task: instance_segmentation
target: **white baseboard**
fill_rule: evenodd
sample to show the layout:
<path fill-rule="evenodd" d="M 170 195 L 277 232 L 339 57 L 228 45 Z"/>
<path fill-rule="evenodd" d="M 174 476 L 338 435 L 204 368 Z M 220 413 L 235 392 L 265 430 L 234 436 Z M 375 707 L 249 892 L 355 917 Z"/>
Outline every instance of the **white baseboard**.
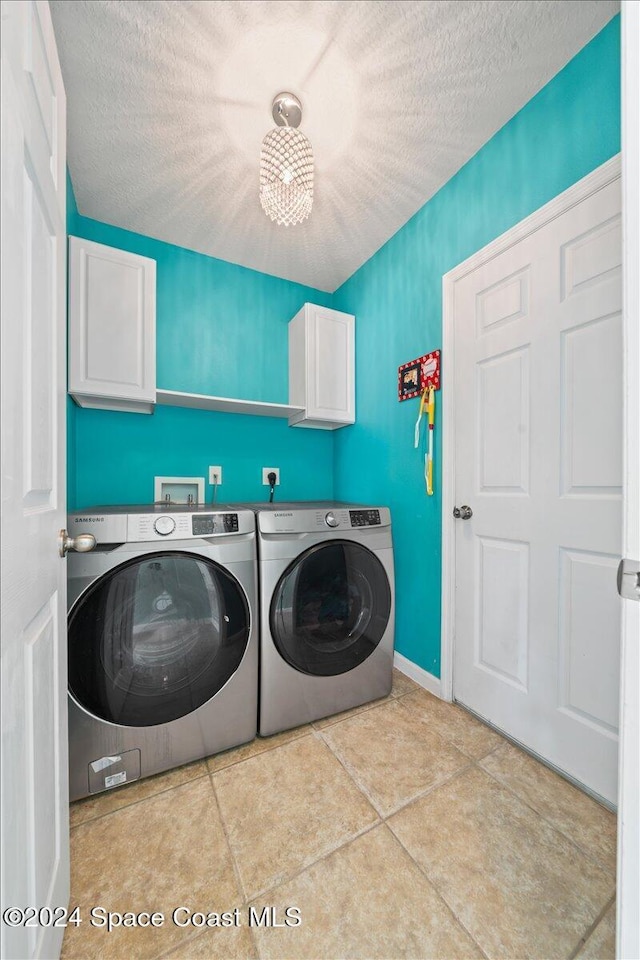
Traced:
<path fill-rule="evenodd" d="M 437 697 L 442 699 L 441 680 L 425 670 L 396 651 L 394 651 L 394 667 L 404 674 L 409 677 L 422 687 Z"/>

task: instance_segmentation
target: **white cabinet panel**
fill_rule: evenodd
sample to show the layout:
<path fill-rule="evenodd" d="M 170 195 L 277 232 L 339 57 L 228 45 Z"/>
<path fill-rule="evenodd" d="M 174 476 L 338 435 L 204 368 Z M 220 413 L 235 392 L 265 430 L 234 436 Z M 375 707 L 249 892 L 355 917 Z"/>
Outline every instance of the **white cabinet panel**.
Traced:
<path fill-rule="evenodd" d="M 303 408 L 303 412 L 292 416 L 289 421 L 290 425 L 328 429 L 335 429 L 355 422 L 354 327 L 354 316 L 311 304 L 305 304 L 289 325 L 289 404 Z"/>
<path fill-rule="evenodd" d="M 151 413 L 155 402 L 155 260 L 74 237 L 70 238 L 69 391 L 79 405 L 114 410 Z"/>

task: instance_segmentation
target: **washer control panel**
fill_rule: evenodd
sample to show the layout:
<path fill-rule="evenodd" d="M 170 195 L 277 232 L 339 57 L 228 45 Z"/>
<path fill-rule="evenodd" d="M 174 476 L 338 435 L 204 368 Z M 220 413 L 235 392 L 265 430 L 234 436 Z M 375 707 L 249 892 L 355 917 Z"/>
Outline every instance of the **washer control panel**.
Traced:
<path fill-rule="evenodd" d="M 151 513 L 131 514 L 127 515 L 127 534 L 126 538 L 128 542 L 149 542 L 161 540 L 182 540 L 250 532 L 253 528 L 252 515 L 247 512 L 246 519 L 244 514 L 225 512 L 208 513 L 204 512 L 192 513 L 188 512 L 164 513 L 157 515 Z"/>
<path fill-rule="evenodd" d="M 220 533 L 231 533 L 238 532 L 238 513 L 223 513 L 225 514 L 192 515 L 192 532 L 194 536 L 209 536 Z"/>
<path fill-rule="evenodd" d="M 207 509 L 204 505 L 198 509 L 181 508 L 169 509 L 155 505 L 137 505 L 121 508 L 109 506 L 90 508 L 84 511 L 68 514 L 67 528 L 72 536 L 88 532 L 94 535 L 98 544 L 113 544 L 173 541 L 239 535 L 255 536 L 255 516 L 252 510 Z"/>
<path fill-rule="evenodd" d="M 349 510 L 350 521 L 352 527 L 378 526 L 381 525 L 380 509 L 359 509 L 357 510 Z"/>

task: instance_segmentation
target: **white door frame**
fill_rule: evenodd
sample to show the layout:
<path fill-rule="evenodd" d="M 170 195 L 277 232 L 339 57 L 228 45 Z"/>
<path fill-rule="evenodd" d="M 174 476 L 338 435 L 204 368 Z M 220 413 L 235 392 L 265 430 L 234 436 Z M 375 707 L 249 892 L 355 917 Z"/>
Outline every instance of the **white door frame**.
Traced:
<path fill-rule="evenodd" d="M 442 392 L 442 585 L 441 656 L 441 697 L 450 702 L 453 698 L 453 662 L 455 627 L 455 526 L 452 514 L 455 494 L 455 394 L 448 386 L 454 383 L 455 356 L 454 345 L 454 308 L 455 286 L 459 280 L 501 254 L 545 225 L 564 214 L 570 209 L 621 176 L 621 156 L 618 154 L 470 257 L 443 276 L 443 339 L 442 360 L 444 388 Z"/>
<path fill-rule="evenodd" d="M 622 53 L 623 310 L 624 365 L 623 370 L 623 408 L 625 436 L 623 474 L 623 557 L 640 561 L 640 286 L 638 274 L 640 259 L 640 3 L 636 0 L 625 0 L 621 11 Z M 640 957 L 640 927 L 638 917 L 640 894 L 638 867 L 640 859 L 640 791 L 638 761 L 640 746 L 640 604 L 628 599 L 622 601 L 621 671 L 617 880 L 618 884 L 616 957 L 627 960 Z"/>

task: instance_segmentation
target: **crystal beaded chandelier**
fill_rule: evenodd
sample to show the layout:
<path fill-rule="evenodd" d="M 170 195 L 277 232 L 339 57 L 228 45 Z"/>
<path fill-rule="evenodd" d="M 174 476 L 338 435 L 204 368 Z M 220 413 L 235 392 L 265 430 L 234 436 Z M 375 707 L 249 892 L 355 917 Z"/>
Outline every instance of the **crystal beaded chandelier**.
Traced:
<path fill-rule="evenodd" d="M 297 129 L 301 121 L 302 111 L 300 100 L 290 93 L 281 93 L 273 101 L 272 114 L 277 126 L 268 132 L 262 142 L 260 164 L 260 202 L 266 214 L 278 224 L 287 226 L 301 222 L 309 216 L 313 202 L 313 154 L 311 144 L 302 132 Z"/>

